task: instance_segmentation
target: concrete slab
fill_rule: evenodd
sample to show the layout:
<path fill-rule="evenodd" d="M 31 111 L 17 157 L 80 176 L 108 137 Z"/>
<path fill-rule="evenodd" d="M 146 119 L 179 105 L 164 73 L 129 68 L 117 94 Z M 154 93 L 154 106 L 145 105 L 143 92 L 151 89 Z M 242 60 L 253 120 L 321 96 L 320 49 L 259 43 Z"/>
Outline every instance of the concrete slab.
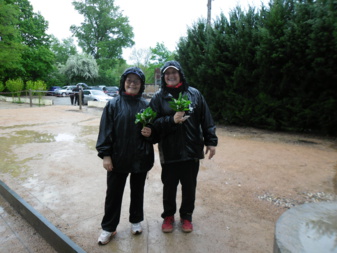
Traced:
<path fill-rule="evenodd" d="M 33 252 L 39 252 L 52 253 L 57 252 L 27 221 L 26 221 L 0 194 L 0 253 L 10 253 Z"/>
<path fill-rule="evenodd" d="M 284 213 L 281 216 L 276 224 L 275 235 L 274 253 L 313 253 L 317 252 L 324 253 L 337 253 L 337 202 L 327 203 L 309 203 L 292 208 Z"/>

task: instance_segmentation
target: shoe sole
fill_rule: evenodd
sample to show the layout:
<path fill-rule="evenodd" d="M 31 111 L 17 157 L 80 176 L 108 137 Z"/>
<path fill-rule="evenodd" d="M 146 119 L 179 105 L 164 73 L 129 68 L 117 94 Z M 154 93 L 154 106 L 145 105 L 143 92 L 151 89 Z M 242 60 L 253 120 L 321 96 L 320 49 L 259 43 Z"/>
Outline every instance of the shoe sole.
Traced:
<path fill-rule="evenodd" d="M 166 233 L 170 233 L 173 232 L 173 229 L 162 229 L 162 232 Z"/>
<path fill-rule="evenodd" d="M 131 231 L 133 235 L 138 235 L 142 233 L 142 229 L 141 231 Z"/>
<path fill-rule="evenodd" d="M 118 232 L 114 231 L 116 232 L 113 232 L 107 241 L 103 242 L 99 241 L 98 244 L 101 245 L 105 245 L 109 243 L 116 234 Z"/>

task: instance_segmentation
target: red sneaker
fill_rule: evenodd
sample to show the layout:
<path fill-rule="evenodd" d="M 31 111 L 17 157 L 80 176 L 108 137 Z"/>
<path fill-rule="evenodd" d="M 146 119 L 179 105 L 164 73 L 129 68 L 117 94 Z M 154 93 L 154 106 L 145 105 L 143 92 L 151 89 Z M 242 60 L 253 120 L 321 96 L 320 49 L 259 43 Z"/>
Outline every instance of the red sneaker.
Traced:
<path fill-rule="evenodd" d="M 167 216 L 166 218 L 165 216 L 162 226 L 162 231 L 165 233 L 169 233 L 173 231 L 174 217 L 175 216 Z"/>
<path fill-rule="evenodd" d="M 183 232 L 188 233 L 193 231 L 193 225 L 190 221 L 185 219 L 181 219 L 182 229 Z"/>

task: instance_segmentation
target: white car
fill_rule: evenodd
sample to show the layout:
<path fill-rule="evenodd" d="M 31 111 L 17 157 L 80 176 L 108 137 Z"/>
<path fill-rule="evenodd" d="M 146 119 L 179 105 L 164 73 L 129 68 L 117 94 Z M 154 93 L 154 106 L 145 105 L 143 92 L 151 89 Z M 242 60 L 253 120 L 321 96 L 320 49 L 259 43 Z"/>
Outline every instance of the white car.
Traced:
<path fill-rule="evenodd" d="M 114 98 L 112 97 L 111 97 L 104 93 L 103 91 L 99 90 L 84 90 L 83 93 L 84 97 L 83 102 L 84 105 L 87 105 L 88 103 L 88 101 L 96 101 L 107 102 L 112 99 Z"/>
<path fill-rule="evenodd" d="M 71 94 L 72 93 L 74 92 L 72 90 L 77 86 L 64 86 L 59 89 L 55 90 L 54 94 L 57 96 L 67 96 Z"/>

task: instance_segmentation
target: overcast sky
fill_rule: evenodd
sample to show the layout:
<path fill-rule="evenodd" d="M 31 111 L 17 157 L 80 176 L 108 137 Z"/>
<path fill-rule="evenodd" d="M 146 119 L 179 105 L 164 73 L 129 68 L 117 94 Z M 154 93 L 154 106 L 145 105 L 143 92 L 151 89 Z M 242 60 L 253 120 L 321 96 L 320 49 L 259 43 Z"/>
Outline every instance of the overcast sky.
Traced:
<path fill-rule="evenodd" d="M 176 45 L 180 37 L 186 35 L 187 28 L 192 26 L 198 19 L 207 17 L 207 0 L 172 0 L 168 1 L 156 0 L 115 0 L 115 4 L 123 11 L 123 15 L 128 17 L 130 25 L 133 27 L 135 46 L 137 49 L 155 47 L 157 42 L 162 43 L 171 51 L 175 50 Z M 70 25 L 80 25 L 83 18 L 74 8 L 71 4 L 72 0 L 29 0 L 34 9 L 34 12 L 40 12 L 43 17 L 49 22 L 49 28 L 47 33 L 52 34 L 60 40 L 67 38 L 71 36 Z M 266 4 L 268 0 L 212 0 L 212 19 L 216 18 L 222 12 L 226 15 L 234 8 L 238 5 L 245 9 L 250 5 L 258 8 L 262 5 L 262 1 Z M 128 60 L 131 49 L 124 50 L 124 58 Z"/>

